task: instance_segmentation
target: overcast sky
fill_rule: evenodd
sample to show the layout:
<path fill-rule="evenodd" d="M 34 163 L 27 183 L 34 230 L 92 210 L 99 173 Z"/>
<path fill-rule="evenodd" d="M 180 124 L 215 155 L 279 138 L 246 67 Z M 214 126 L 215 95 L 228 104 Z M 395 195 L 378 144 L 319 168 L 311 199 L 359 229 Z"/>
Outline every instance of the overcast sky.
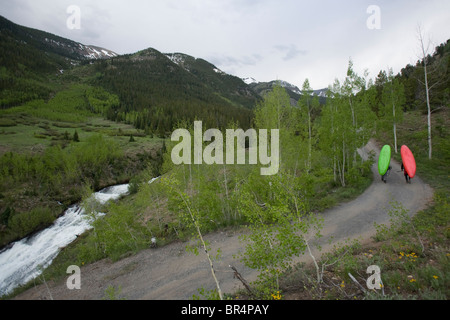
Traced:
<path fill-rule="evenodd" d="M 254 77 L 257 81 L 284 80 L 300 87 L 306 77 L 314 89 L 324 88 L 333 83 L 335 78 L 341 79 L 345 77 L 349 58 L 353 60 L 355 70 L 361 75 L 366 68 L 369 72 L 369 78 L 374 78 L 380 70 L 392 67 L 395 73 L 409 63 L 414 64 L 418 59 L 419 50 L 416 29 L 420 23 L 426 36 L 431 39 L 433 48 L 450 38 L 450 1 L 446 0 L 334 1 L 254 0 L 130 0 L 123 1 L 101 0 L 0 0 L 0 14 L 18 24 L 42 30 L 86 44 L 95 45 L 109 49 L 119 54 L 132 53 L 150 47 L 165 53 L 180 52 L 207 60 L 225 72 L 241 77 Z M 72 4 L 80 9 L 80 29 L 69 29 L 66 23 L 71 14 L 67 9 Z M 368 10 L 372 4 L 378 7 L 379 11 Z"/>

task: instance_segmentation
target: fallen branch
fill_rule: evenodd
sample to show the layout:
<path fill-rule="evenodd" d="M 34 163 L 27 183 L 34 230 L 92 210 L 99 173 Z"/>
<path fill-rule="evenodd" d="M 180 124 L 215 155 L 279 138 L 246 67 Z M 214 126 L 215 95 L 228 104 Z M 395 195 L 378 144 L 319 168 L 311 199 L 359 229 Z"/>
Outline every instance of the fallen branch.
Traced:
<path fill-rule="evenodd" d="M 234 272 L 234 278 L 236 278 L 240 280 L 250 294 L 253 295 L 253 293 L 248 283 L 247 282 L 241 275 L 234 266 L 229 265 L 229 266 Z"/>
<path fill-rule="evenodd" d="M 351 273 L 348 273 L 349 276 L 353 282 L 355 282 L 364 294 L 366 293 L 366 289 L 355 279 Z"/>

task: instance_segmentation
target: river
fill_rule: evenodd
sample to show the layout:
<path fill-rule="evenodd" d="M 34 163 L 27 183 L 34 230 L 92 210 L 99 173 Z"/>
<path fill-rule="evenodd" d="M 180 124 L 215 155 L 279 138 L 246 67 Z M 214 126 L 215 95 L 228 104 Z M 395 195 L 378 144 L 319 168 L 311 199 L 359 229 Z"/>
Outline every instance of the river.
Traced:
<path fill-rule="evenodd" d="M 89 218 L 84 209 L 77 204 L 70 207 L 49 227 L 28 237 L 15 242 L 10 246 L 0 252 L 0 297 L 9 293 L 18 286 L 23 285 L 41 275 L 42 271 L 51 264 L 53 260 L 63 248 L 76 239 L 82 233 L 92 228 Z M 124 184 L 108 187 L 92 195 L 101 203 L 105 203 L 112 199 L 116 199 L 128 193 L 128 184 Z"/>

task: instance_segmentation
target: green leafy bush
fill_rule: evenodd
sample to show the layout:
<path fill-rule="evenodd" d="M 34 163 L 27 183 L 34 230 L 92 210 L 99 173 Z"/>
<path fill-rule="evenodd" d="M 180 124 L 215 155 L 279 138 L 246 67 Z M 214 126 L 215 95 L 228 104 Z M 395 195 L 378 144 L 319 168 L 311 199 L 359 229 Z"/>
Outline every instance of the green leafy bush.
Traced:
<path fill-rule="evenodd" d="M 21 237 L 23 237 L 34 231 L 40 227 L 45 226 L 53 221 L 55 217 L 49 208 L 38 207 L 28 212 L 17 213 L 10 218 L 8 225 L 12 232 L 16 233 Z"/>

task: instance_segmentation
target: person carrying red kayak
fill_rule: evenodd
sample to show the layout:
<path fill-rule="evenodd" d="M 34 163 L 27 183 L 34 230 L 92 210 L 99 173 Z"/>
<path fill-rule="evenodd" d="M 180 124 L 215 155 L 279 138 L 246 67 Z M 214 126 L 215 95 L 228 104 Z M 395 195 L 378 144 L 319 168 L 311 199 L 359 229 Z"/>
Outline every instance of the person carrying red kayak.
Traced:
<path fill-rule="evenodd" d="M 407 183 L 411 183 L 410 177 L 409 176 L 407 172 L 404 168 L 403 162 L 402 161 L 401 169 L 404 173 L 405 178 L 406 182 Z"/>
<path fill-rule="evenodd" d="M 416 163 L 413 155 L 411 151 L 406 145 L 402 145 L 401 148 L 400 153 L 401 151 L 402 164 L 401 168 L 404 173 L 406 183 L 411 183 L 411 179 L 414 178 L 416 171 Z"/>

